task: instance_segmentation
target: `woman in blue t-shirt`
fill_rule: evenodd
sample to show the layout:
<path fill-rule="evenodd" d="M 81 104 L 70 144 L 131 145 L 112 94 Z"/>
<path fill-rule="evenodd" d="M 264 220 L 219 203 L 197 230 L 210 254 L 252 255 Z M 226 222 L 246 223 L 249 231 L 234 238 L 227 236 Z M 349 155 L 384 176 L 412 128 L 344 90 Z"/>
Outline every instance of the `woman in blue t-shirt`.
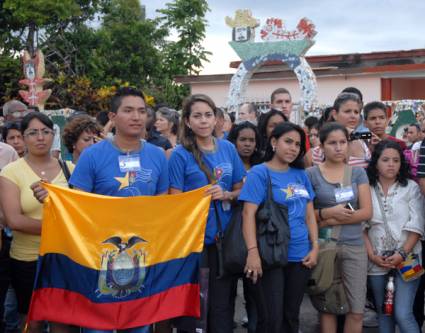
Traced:
<path fill-rule="evenodd" d="M 252 279 L 254 283 L 258 280 L 260 288 L 266 302 L 267 332 L 273 333 L 288 332 L 297 333 L 299 328 L 299 312 L 305 289 L 311 273 L 310 269 L 316 264 L 318 252 L 318 231 L 312 203 L 314 196 L 310 182 L 304 170 L 303 159 L 305 152 L 305 134 L 301 127 L 291 123 L 281 123 L 272 131 L 266 151 L 265 162 L 252 168 L 248 175 L 240 195 L 239 200 L 244 201 L 243 216 L 243 231 L 248 253 L 245 270 L 246 276 Z M 288 266 L 263 271 L 257 245 L 255 216 L 259 207 L 266 199 L 269 176 L 271 180 L 273 200 L 288 207 L 288 219 L 290 230 L 290 239 L 288 249 Z"/>
<path fill-rule="evenodd" d="M 205 237 L 205 245 L 201 261 L 201 266 L 210 268 L 208 303 L 208 331 L 214 333 L 233 333 L 233 312 L 231 298 L 235 278 L 225 277 L 217 279 L 218 258 L 215 240 L 220 228 L 224 231 L 229 223 L 232 211 L 231 206 L 232 201 L 237 200 L 245 173 L 244 166 L 233 145 L 226 140 L 221 140 L 214 137 L 213 133 L 216 122 L 216 108 L 213 101 L 207 95 L 197 94 L 189 97 L 184 103 L 181 124 L 181 144 L 174 149 L 169 162 L 170 194 L 174 194 L 193 190 L 204 186 L 210 183 L 214 185 L 206 192 L 213 197 L 209 212 Z"/>

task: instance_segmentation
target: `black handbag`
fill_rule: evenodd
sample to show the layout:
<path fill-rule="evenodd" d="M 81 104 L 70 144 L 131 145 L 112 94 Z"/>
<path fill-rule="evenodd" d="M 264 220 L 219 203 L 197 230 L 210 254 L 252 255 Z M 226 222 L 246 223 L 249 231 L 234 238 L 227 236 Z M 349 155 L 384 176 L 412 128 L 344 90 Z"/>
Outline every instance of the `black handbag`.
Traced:
<path fill-rule="evenodd" d="M 263 269 L 267 269 L 286 266 L 288 261 L 288 246 L 290 239 L 290 230 L 288 220 L 288 209 L 286 205 L 280 204 L 273 200 L 272 185 L 270 175 L 268 175 L 268 186 L 266 199 L 264 203 L 257 212 L 256 216 L 257 232 L 257 240 L 259 252 L 262 261 Z"/>
<path fill-rule="evenodd" d="M 231 275 L 238 274 L 242 274 L 244 270 L 246 264 L 247 252 L 246 244 L 244 239 L 242 230 L 243 222 L 242 218 L 243 204 L 239 201 L 233 208 L 232 216 L 224 236 L 223 247 L 223 251 L 224 269 L 226 273 Z"/>
<path fill-rule="evenodd" d="M 257 235 L 257 242 L 260 256 L 262 260 L 263 269 L 267 269 L 286 266 L 288 259 L 288 246 L 290 238 L 290 231 L 288 221 L 288 211 L 287 206 L 278 203 L 274 201 L 272 191 L 272 184 L 269 174 L 266 199 L 258 210 L 256 215 Z M 233 208 L 233 213 L 227 229 L 224 236 L 223 251 L 224 268 L 227 274 L 239 274 L 243 273 L 246 263 L 247 255 L 247 250 L 242 231 L 242 215 L 243 205 L 240 203 Z"/>

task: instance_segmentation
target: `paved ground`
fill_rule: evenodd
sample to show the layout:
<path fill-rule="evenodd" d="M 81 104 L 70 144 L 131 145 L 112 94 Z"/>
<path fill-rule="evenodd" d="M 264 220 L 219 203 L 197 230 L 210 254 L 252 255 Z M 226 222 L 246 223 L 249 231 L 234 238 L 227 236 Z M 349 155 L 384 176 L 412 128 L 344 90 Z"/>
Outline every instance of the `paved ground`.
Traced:
<path fill-rule="evenodd" d="M 304 298 L 303 303 L 301 308 L 300 323 L 300 333 L 313 333 L 320 332 L 319 329 L 318 313 L 311 304 L 311 303 L 307 294 Z M 238 324 L 238 328 L 233 331 L 236 333 L 245 333 L 248 331 L 241 326 L 242 319 L 245 314 L 242 291 L 241 283 L 238 287 L 238 294 L 236 302 L 236 308 L 235 319 Z M 364 328 L 362 333 L 378 333 L 378 328 Z M 422 332 L 425 332 L 425 328 L 423 328 Z"/>

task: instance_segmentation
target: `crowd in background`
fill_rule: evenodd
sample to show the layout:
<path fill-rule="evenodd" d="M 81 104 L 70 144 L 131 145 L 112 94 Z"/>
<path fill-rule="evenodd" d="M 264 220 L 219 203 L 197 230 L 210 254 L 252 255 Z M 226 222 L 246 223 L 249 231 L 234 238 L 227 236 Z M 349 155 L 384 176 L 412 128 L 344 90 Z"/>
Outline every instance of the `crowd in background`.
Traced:
<path fill-rule="evenodd" d="M 208 96 L 200 94 L 188 96 L 179 112 L 165 105 L 146 106 L 143 93 L 131 88 L 120 89 L 112 99 L 110 113 L 100 113 L 94 118 L 80 111 L 70 116 L 62 131 L 43 113 L 16 100 L 8 102 L 3 106 L 4 123 L 0 145 L 0 201 L 1 205 L 0 300 L 0 332 L 16 332 L 22 329 L 29 307 L 36 269 L 42 221 L 42 202 L 46 195 L 40 180 L 88 192 L 111 196 L 158 195 L 182 193 L 213 183 L 207 194 L 212 196 L 200 266 L 209 268 L 208 332 L 232 332 L 234 327 L 234 301 L 238 279 L 243 280 L 248 332 L 298 332 L 300 308 L 312 271 L 318 260 L 320 242 L 339 226 L 337 264 L 340 268 L 349 308 L 344 316 L 320 311 L 321 332 L 361 332 L 365 309 L 372 308 L 377 314 L 380 332 L 394 332 L 395 326 L 402 332 L 420 332 L 424 319 L 424 278 L 407 282 L 399 275 L 395 275 L 396 290 L 393 317 L 382 312 L 387 275 L 413 253 L 422 264 L 424 227 L 425 159 L 425 121 L 421 118 L 408 126 L 402 139 L 388 134 L 388 108 L 380 101 L 363 102 L 361 91 L 352 87 L 336 93 L 334 105 L 324 110 L 320 118 L 308 116 L 302 126 L 291 123 L 292 97 L 288 90 L 279 88 L 272 92 L 269 111 L 259 114 L 255 104 L 243 103 L 235 114 L 218 107 Z M 269 182 L 275 201 L 288 207 L 290 235 L 287 266 L 265 269 L 257 244 L 256 213 L 267 198 Z M 237 202 L 243 203 L 243 237 L 248 251 L 244 275 L 218 277 L 216 235 L 227 228 Z M 49 323 L 51 332 L 67 332 L 78 329 L 61 323 Z M 156 332 L 171 332 L 172 322 L 168 321 L 155 324 Z M 136 169 L 124 169 L 119 162 L 123 159 L 133 160 Z M 30 332 L 42 332 L 44 323 L 30 323 Z M 134 332 L 149 332 L 153 327 L 141 327 L 128 330 Z M 100 332 L 88 324 L 85 332 Z M 345 184 L 347 172 L 351 181 Z"/>

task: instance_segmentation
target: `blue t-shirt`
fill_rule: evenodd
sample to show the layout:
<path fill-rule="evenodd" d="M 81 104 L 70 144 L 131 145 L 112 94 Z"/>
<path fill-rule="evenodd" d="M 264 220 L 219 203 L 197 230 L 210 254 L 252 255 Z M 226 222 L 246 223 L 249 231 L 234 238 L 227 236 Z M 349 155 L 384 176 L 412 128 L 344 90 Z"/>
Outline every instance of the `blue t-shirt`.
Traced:
<path fill-rule="evenodd" d="M 245 170 L 242 162 L 233 144 L 225 140 L 216 139 L 216 150 L 213 152 L 206 152 L 202 153 L 204 162 L 210 170 L 214 178 L 224 191 L 232 191 L 233 185 L 242 181 L 245 174 Z M 199 167 L 193 155 L 182 146 L 178 145 L 173 151 L 169 161 L 170 187 L 185 192 L 193 190 L 204 186 L 209 183 L 205 174 Z M 218 231 L 213 202 L 211 204 L 208 217 L 205 239 L 205 244 L 212 244 Z M 230 205 L 221 202 L 217 202 L 218 213 L 221 221 L 223 230 L 225 230 L 229 222 L 231 215 Z"/>
<path fill-rule="evenodd" d="M 307 255 L 310 250 L 310 246 L 308 229 L 306 223 L 306 209 L 307 203 L 313 200 L 315 195 L 312 188 L 310 181 L 304 170 L 294 168 L 290 168 L 286 171 L 276 171 L 269 168 L 263 163 L 253 167 L 248 174 L 238 200 L 254 203 L 259 206 L 263 203 L 267 195 L 268 175 L 271 176 L 273 199 L 278 203 L 288 206 L 288 218 L 290 230 L 290 240 L 288 248 L 288 261 L 293 262 L 300 262 Z"/>
<path fill-rule="evenodd" d="M 128 154 L 121 151 L 109 140 L 104 140 L 84 150 L 79 159 L 70 179 L 70 183 L 75 187 L 88 192 L 104 195 L 121 197 L 140 196 L 151 196 L 167 192 L 169 185 L 167 160 L 163 151 L 159 148 L 142 140 L 142 146 L 140 151 L 136 153 L 132 152 Z M 119 163 L 120 156 L 131 156 L 137 160 L 137 155 L 140 162 L 140 166 L 137 171 L 121 171 Z"/>

